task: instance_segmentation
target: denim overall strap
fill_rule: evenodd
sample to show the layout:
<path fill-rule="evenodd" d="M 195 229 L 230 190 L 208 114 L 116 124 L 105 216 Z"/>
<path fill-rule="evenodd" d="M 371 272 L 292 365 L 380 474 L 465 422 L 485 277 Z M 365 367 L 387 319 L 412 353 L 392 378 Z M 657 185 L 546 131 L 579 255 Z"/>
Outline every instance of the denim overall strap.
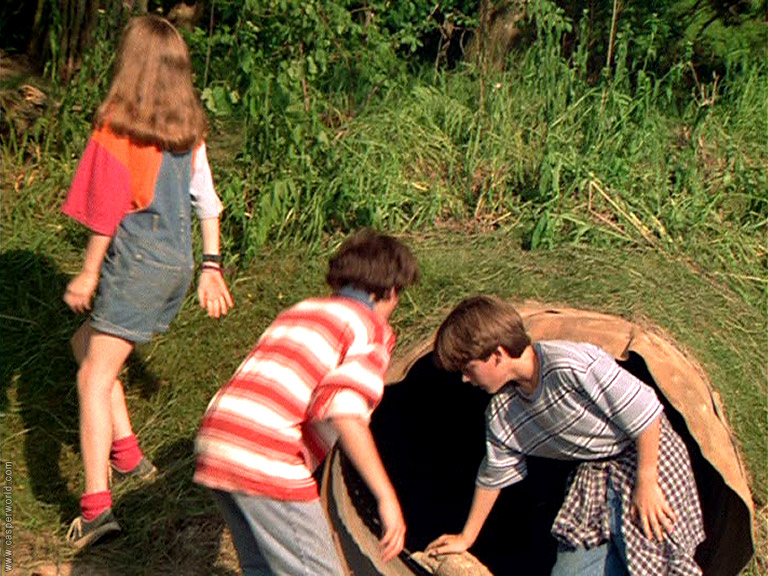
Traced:
<path fill-rule="evenodd" d="M 191 236 L 191 217 L 192 211 L 189 185 L 191 177 L 192 153 L 176 154 L 165 151 L 163 155 L 162 163 L 157 175 L 152 203 L 145 209 L 127 214 L 123 219 L 116 234 L 131 236 L 131 243 L 136 242 L 151 250 L 153 259 L 164 263 L 192 268 L 193 264 Z"/>

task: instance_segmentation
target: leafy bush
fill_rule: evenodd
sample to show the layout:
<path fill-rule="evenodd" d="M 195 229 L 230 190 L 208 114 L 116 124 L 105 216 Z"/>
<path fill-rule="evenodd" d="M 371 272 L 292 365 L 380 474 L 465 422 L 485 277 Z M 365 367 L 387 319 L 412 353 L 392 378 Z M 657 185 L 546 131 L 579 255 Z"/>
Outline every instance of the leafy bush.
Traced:
<path fill-rule="evenodd" d="M 623 28 L 631 34 L 626 54 L 634 67 L 651 65 L 658 72 L 664 73 L 681 60 L 689 60 L 703 76 L 708 77 L 714 72 L 722 76 L 726 67 L 748 55 L 763 52 L 768 41 L 768 23 L 765 18 L 766 2 L 762 0 L 666 0 L 652 2 L 572 1 L 556 0 L 571 22 L 582 22 L 582 26 L 564 38 L 565 46 L 587 45 L 589 55 L 589 69 L 596 74 L 608 63 L 613 31 Z"/>
<path fill-rule="evenodd" d="M 227 208 L 222 226 L 228 251 L 250 261 L 264 243 L 315 242 L 325 234 L 367 225 L 401 229 L 472 220 L 483 226 L 508 227 L 527 248 L 540 249 L 568 243 L 647 245 L 672 254 L 690 253 L 701 266 L 740 285 L 747 293 L 765 288 L 766 166 L 767 69 L 764 60 L 736 53 L 717 76 L 701 76 L 693 46 L 668 67 L 660 65 L 668 32 L 662 16 L 649 17 L 649 25 L 639 30 L 625 11 L 617 21 L 611 61 L 595 75 L 593 63 L 603 58 L 604 42 L 595 32 L 595 15 L 578 12 L 578 19 L 549 0 L 530 0 L 522 26 L 531 42 L 510 57 L 504 70 L 469 61 L 435 71 L 433 58 L 407 56 L 427 46 L 432 27 L 474 5 L 446 4 L 438 16 L 422 2 L 405 3 L 390 11 L 383 3 L 221 0 L 215 4 L 213 29 L 186 31 L 201 92 L 213 126 L 211 150 L 219 191 Z M 114 50 L 116 17 L 102 13 L 94 48 L 84 58 L 81 72 L 51 98 L 59 103 L 29 133 L 15 134 L 3 141 L 4 171 L 38 160 L 44 170 L 66 180 L 83 147 L 92 114 L 105 90 Z"/>

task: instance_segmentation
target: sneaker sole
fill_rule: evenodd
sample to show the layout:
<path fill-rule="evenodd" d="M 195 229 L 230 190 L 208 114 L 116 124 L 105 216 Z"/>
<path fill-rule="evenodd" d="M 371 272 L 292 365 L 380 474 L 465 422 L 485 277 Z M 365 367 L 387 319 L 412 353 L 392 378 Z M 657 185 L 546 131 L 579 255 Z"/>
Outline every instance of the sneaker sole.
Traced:
<path fill-rule="evenodd" d="M 151 470 L 139 475 L 132 472 L 124 473 L 115 468 L 114 466 L 110 465 L 109 470 L 109 486 L 115 486 L 122 483 L 130 481 L 136 481 L 143 482 L 153 480 L 158 474 L 158 470 L 153 464 Z"/>

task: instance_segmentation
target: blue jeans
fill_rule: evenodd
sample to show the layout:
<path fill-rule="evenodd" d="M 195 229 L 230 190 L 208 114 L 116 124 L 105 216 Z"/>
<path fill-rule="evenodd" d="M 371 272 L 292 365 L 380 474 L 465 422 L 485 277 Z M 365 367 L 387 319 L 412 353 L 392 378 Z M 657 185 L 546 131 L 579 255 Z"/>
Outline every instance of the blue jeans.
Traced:
<path fill-rule="evenodd" d="M 318 500 L 307 502 L 280 501 L 271 498 L 212 490 L 215 499 L 230 530 L 244 576 L 340 576 L 344 574 L 338 557 L 327 519 Z"/>
<path fill-rule="evenodd" d="M 562 544 L 558 549 L 557 559 L 550 576 L 628 576 L 626 553 L 626 546 L 621 532 L 622 520 L 621 497 L 614 490 L 609 481 L 607 495 L 607 502 L 610 513 L 610 539 L 599 546 L 589 549 L 582 547 L 572 548 Z"/>

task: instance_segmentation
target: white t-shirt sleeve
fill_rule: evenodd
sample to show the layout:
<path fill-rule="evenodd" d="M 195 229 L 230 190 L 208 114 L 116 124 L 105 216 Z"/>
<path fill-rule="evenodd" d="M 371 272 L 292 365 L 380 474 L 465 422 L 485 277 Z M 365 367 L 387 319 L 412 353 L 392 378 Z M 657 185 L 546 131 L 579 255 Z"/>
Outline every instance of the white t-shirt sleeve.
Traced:
<path fill-rule="evenodd" d="M 217 218 L 223 210 L 223 205 L 220 200 L 215 191 L 210 167 L 208 162 L 205 142 L 202 142 L 193 154 L 192 175 L 190 185 L 190 193 L 192 198 L 192 202 L 199 219 Z"/>
<path fill-rule="evenodd" d="M 479 467 L 476 479 L 476 484 L 484 488 L 499 489 L 506 487 L 522 480 L 527 474 L 527 468 L 524 455 L 506 446 L 497 439 L 488 425 L 486 431 L 486 453 Z"/>

